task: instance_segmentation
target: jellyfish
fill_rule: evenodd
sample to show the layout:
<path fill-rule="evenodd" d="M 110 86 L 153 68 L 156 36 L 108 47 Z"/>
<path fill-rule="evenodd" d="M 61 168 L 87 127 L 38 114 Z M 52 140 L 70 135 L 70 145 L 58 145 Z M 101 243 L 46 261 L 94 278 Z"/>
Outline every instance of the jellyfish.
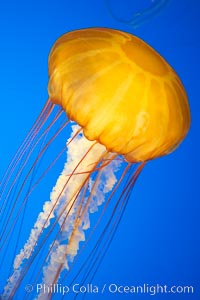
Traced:
<path fill-rule="evenodd" d="M 139 0 L 129 1 L 131 0 L 121 1 L 105 0 L 109 12 L 113 18 L 120 22 L 125 23 L 135 28 L 148 21 L 163 10 L 169 2 L 171 0 L 142 0 L 144 1 Z"/>
<path fill-rule="evenodd" d="M 154 49 L 139 38 L 129 33 L 107 28 L 87 28 L 66 33 L 57 40 L 51 50 L 48 61 L 49 73 L 48 93 L 50 98 L 11 162 L 1 182 L 1 251 L 5 251 L 3 257 L 6 262 L 6 253 L 13 251 L 13 263 L 2 293 L 2 299 L 17 299 L 20 287 L 27 278 L 34 288 L 37 282 L 41 282 L 40 288 L 35 295 L 36 299 L 49 299 L 54 296 L 50 289 L 59 282 L 65 282 L 72 273 L 74 277 L 81 276 L 82 283 L 90 276 L 94 277 L 97 270 L 115 233 L 127 204 L 136 181 L 147 162 L 170 153 L 176 149 L 186 136 L 190 125 L 190 111 L 186 92 L 177 74 L 172 68 Z M 63 155 L 66 155 L 66 160 L 56 181 L 50 191 L 50 195 L 44 196 L 43 192 L 51 178 L 47 176 L 58 169 L 57 163 Z M 42 201 L 43 205 L 29 233 L 24 234 L 23 221 L 26 215 L 30 218 L 35 212 L 37 205 Z M 55 158 L 47 150 L 52 146 L 57 153 Z M 93 238 L 95 242 L 92 248 L 86 249 Z M 18 242 L 27 235 L 22 248 Z M 16 238 L 16 245 L 11 247 L 9 242 Z M 66 131 L 68 136 L 63 145 L 63 135 Z M 85 250 L 87 254 L 80 261 Z M 96 213 L 98 218 L 92 218 Z M 48 287 L 48 291 L 43 288 Z"/>

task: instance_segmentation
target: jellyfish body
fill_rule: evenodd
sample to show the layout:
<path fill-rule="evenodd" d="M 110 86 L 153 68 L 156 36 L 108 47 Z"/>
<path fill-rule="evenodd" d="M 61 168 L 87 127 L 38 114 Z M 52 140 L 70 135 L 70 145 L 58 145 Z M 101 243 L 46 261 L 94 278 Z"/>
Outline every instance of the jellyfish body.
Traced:
<path fill-rule="evenodd" d="M 104 145 L 111 152 L 122 154 L 130 162 L 146 161 L 169 153 L 182 141 L 188 130 L 190 122 L 190 117 L 187 96 L 181 82 L 174 71 L 158 53 L 140 39 L 130 34 L 109 29 L 87 29 L 69 33 L 61 37 L 55 44 L 49 56 L 49 94 L 52 101 L 61 105 L 71 120 L 77 122 L 83 129 L 84 135 L 90 140 L 95 140 Z"/>
<path fill-rule="evenodd" d="M 13 299 L 35 259 L 44 247 L 49 237 L 53 233 L 54 237 L 50 245 L 42 265 L 43 271 L 42 280 L 43 284 L 50 286 L 57 283 L 64 271 L 69 272 L 84 249 L 110 204 L 119 192 L 112 216 L 108 219 L 104 229 L 91 253 L 94 258 L 92 265 L 96 263 L 99 253 L 98 248 L 104 238 L 106 243 L 114 232 L 134 184 L 146 161 L 165 155 L 173 151 L 181 142 L 187 133 L 190 123 L 190 115 L 186 92 L 176 73 L 160 55 L 143 41 L 127 33 L 111 29 L 101 28 L 90 28 L 67 33 L 57 40 L 49 55 L 49 100 L 45 108 L 13 162 L 6 176 L 5 183 L 3 187 L 2 196 L 7 201 L 16 185 L 17 179 L 9 183 L 15 168 L 24 154 L 28 151 L 27 157 L 22 165 L 18 174 L 22 173 L 30 154 L 36 146 L 31 146 L 40 131 L 58 104 L 63 109 L 57 112 L 54 118 L 41 134 L 39 139 L 47 133 L 60 117 L 61 111 L 65 112 L 69 120 L 77 123 L 73 128 L 71 137 L 67 142 L 67 161 L 51 193 L 49 200 L 44 203 L 43 210 L 39 215 L 26 242 L 14 260 L 13 270 L 4 289 L 2 299 Z M 54 160 L 44 173 L 37 179 L 35 184 L 31 183 L 19 207 L 16 203 L 20 198 L 30 175 L 33 171 L 49 146 L 57 135 L 66 126 L 65 122 L 40 151 L 22 183 L 4 229 L 2 236 L 6 236 L 2 246 L 6 245 L 7 237 L 11 234 L 21 212 L 30 195 L 39 181 L 46 175 L 54 163 Z M 90 226 L 90 214 L 98 210 L 103 206 L 98 220 L 91 231 L 91 236 L 85 233 Z M 38 295 L 38 299 L 48 299 L 49 295 L 42 290 Z M 35 276 L 34 285 L 41 273 L 41 268 Z M 137 167 L 131 175 L 130 169 L 137 163 Z M 6 196 L 4 190 L 8 186 Z M 15 208 L 17 212 L 13 215 Z"/>

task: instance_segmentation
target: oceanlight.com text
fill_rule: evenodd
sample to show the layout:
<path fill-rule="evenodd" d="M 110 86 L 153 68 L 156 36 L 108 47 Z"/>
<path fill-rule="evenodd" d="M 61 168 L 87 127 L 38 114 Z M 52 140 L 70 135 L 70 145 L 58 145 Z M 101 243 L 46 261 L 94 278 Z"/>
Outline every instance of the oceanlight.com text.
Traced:
<path fill-rule="evenodd" d="M 90 283 L 83 285 L 78 283 L 74 283 L 74 284 L 70 286 L 59 284 L 45 285 L 47 284 L 37 284 L 34 286 L 28 283 L 25 287 L 26 293 L 32 293 L 52 295 L 57 294 L 63 295 L 70 294 L 103 294 L 105 293 L 122 295 L 129 294 L 148 294 L 154 296 L 160 294 L 166 294 L 170 295 L 179 294 L 194 294 L 194 287 L 190 285 L 171 285 L 171 286 L 163 284 L 149 284 L 147 283 L 139 285 L 125 285 L 114 283 L 105 283 L 101 285 Z"/>

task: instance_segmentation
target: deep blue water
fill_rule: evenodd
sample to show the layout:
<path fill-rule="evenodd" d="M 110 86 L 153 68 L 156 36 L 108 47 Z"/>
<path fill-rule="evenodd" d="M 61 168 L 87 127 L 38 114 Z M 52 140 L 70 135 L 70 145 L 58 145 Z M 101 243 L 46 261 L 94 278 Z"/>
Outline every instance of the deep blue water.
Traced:
<path fill-rule="evenodd" d="M 10 0 L 1 4 L 0 15 L 0 27 L 1 45 L 0 49 L 1 69 L 0 75 L 1 95 L 0 124 L 1 139 L 0 156 L 0 174 L 2 175 L 11 158 L 40 111 L 48 97 L 47 92 L 48 73 L 47 69 L 48 61 L 48 54 L 52 45 L 61 34 L 71 30 L 94 26 L 110 27 L 127 31 L 142 38 L 158 51 L 173 67 L 179 75 L 188 93 L 192 118 L 191 129 L 186 139 L 176 151 L 169 156 L 150 162 L 145 168 L 136 185 L 116 235 L 94 280 L 94 285 L 101 287 L 105 284 L 116 284 L 120 286 L 147 285 L 194 286 L 194 294 L 167 294 L 161 293 L 154 296 L 149 293 L 144 294 L 119 293 L 88 293 L 86 299 L 102 299 L 106 300 L 117 299 L 173 299 L 198 299 L 200 295 L 200 256 L 200 223 L 199 212 L 200 208 L 199 177 L 199 131 L 200 95 L 199 88 L 200 18 L 200 2 L 196 0 L 172 0 L 157 14 L 135 28 L 131 24 L 120 22 L 111 15 L 105 1 L 101 0 L 47 1 L 16 1 Z M 116 0 L 118 7 L 114 13 L 119 12 L 126 18 L 134 8 L 131 1 L 123 1 L 123 11 L 119 11 L 122 1 Z M 1 271 L 1 281 L 5 280 L 6 269 Z M 28 217 L 23 226 L 24 233 L 29 222 Z M 61 299 L 60 294 L 54 299 Z M 114 1 L 111 1 L 111 10 Z"/>

